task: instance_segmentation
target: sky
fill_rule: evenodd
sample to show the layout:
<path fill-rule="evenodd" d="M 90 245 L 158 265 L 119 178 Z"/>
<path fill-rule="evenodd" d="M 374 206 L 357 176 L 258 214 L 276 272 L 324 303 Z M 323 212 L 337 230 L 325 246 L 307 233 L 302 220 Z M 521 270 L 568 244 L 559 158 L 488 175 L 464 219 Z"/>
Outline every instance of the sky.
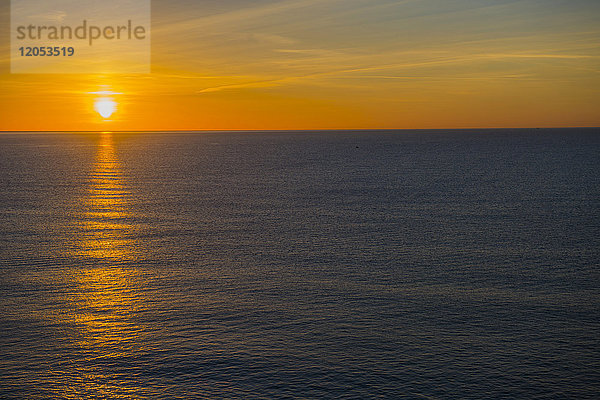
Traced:
<path fill-rule="evenodd" d="M 152 1 L 152 72 L 148 74 L 11 74 L 9 66 L 9 1 L 1 0 L 0 130 L 149 130 L 378 129 L 534 127 L 600 126 L 600 1 L 592 0 L 162 0 Z M 112 92 L 117 111 L 107 120 L 93 108 L 100 92 Z"/>

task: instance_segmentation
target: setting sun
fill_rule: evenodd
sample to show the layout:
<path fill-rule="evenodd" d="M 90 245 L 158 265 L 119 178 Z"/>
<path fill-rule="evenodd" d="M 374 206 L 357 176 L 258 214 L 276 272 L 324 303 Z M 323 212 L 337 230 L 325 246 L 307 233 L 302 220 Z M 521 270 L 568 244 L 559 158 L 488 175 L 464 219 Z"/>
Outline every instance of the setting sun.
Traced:
<path fill-rule="evenodd" d="M 105 119 L 109 118 L 116 110 L 116 103 L 112 99 L 108 98 L 101 98 L 96 100 L 94 107 L 97 112 Z"/>

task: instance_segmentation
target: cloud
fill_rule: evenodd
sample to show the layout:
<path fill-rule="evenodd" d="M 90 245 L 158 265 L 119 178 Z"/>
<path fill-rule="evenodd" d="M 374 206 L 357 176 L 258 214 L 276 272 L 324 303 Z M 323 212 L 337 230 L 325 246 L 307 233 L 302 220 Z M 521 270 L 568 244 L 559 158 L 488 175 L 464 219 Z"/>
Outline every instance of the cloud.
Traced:
<path fill-rule="evenodd" d="M 63 11 L 53 11 L 48 13 L 32 15 L 28 16 L 29 19 L 32 19 L 39 22 L 40 20 L 43 21 L 51 22 L 56 23 L 62 23 L 67 15 L 67 13 Z"/>

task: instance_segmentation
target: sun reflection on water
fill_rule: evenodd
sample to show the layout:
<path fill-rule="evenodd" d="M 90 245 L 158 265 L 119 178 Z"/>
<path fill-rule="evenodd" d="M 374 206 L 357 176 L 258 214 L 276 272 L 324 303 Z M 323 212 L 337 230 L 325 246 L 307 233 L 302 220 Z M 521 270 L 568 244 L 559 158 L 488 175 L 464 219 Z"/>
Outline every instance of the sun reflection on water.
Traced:
<path fill-rule="evenodd" d="M 111 259 L 116 261 L 126 259 L 134 248 L 134 244 L 131 238 L 132 224 L 126 221 L 132 217 L 127 207 L 130 195 L 121 172 L 119 163 L 115 150 L 112 132 L 102 132 L 100 138 L 94 168 L 90 178 L 89 193 L 85 208 L 86 212 L 83 221 L 83 235 L 79 243 L 79 249 L 85 256 L 103 259 Z"/>
<path fill-rule="evenodd" d="M 80 267 L 72 270 L 70 277 L 72 289 L 66 300 L 70 306 L 65 322 L 74 328 L 71 340 L 78 356 L 73 359 L 74 365 L 57 373 L 69 380 L 69 385 L 62 387 L 59 397 L 76 398 L 86 397 L 131 398 L 133 393 L 139 393 L 141 389 L 132 378 L 125 387 L 122 380 L 117 380 L 108 365 L 128 369 L 132 357 L 144 351 L 143 330 L 136 316 L 143 305 L 143 287 L 141 283 L 141 275 L 135 265 L 137 244 L 134 235 L 134 226 L 130 203 L 131 194 L 126 184 L 116 152 L 113 133 L 100 133 L 94 165 L 90 174 L 87 194 L 81 201 L 82 211 L 74 245 L 74 255 L 80 262 Z"/>
<path fill-rule="evenodd" d="M 82 290 L 81 307 L 86 310 L 82 320 L 89 332 L 94 332 L 104 339 L 120 339 L 113 336 L 115 330 L 135 307 L 135 297 L 131 280 L 135 278 L 135 270 L 127 266 L 128 262 L 133 260 L 135 244 L 132 235 L 131 213 L 128 209 L 128 199 L 130 194 L 124 181 L 115 149 L 112 132 L 104 132 L 100 134 L 95 164 L 89 180 L 89 196 L 85 201 L 81 235 L 78 245 L 80 257 L 86 261 L 87 268 L 82 269 L 77 282 Z"/>

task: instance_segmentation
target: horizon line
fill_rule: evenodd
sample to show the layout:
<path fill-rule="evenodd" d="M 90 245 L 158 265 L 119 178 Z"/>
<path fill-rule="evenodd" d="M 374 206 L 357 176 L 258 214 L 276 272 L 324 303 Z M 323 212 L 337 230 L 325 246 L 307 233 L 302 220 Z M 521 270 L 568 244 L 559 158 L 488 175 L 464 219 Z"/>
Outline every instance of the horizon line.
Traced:
<path fill-rule="evenodd" d="M 599 129 L 600 126 L 567 126 L 565 127 L 487 127 L 453 128 L 327 128 L 321 129 L 317 128 L 303 129 L 180 129 L 122 130 L 0 130 L 0 134 L 13 133 L 110 133 L 136 133 L 140 132 L 149 133 L 203 133 L 226 132 L 246 132 L 250 133 L 271 132 L 317 132 L 321 131 L 334 132 L 350 131 L 354 132 L 371 131 L 444 131 L 461 130 L 465 131 L 480 130 L 532 130 L 551 129 L 555 130 L 562 129 Z"/>

